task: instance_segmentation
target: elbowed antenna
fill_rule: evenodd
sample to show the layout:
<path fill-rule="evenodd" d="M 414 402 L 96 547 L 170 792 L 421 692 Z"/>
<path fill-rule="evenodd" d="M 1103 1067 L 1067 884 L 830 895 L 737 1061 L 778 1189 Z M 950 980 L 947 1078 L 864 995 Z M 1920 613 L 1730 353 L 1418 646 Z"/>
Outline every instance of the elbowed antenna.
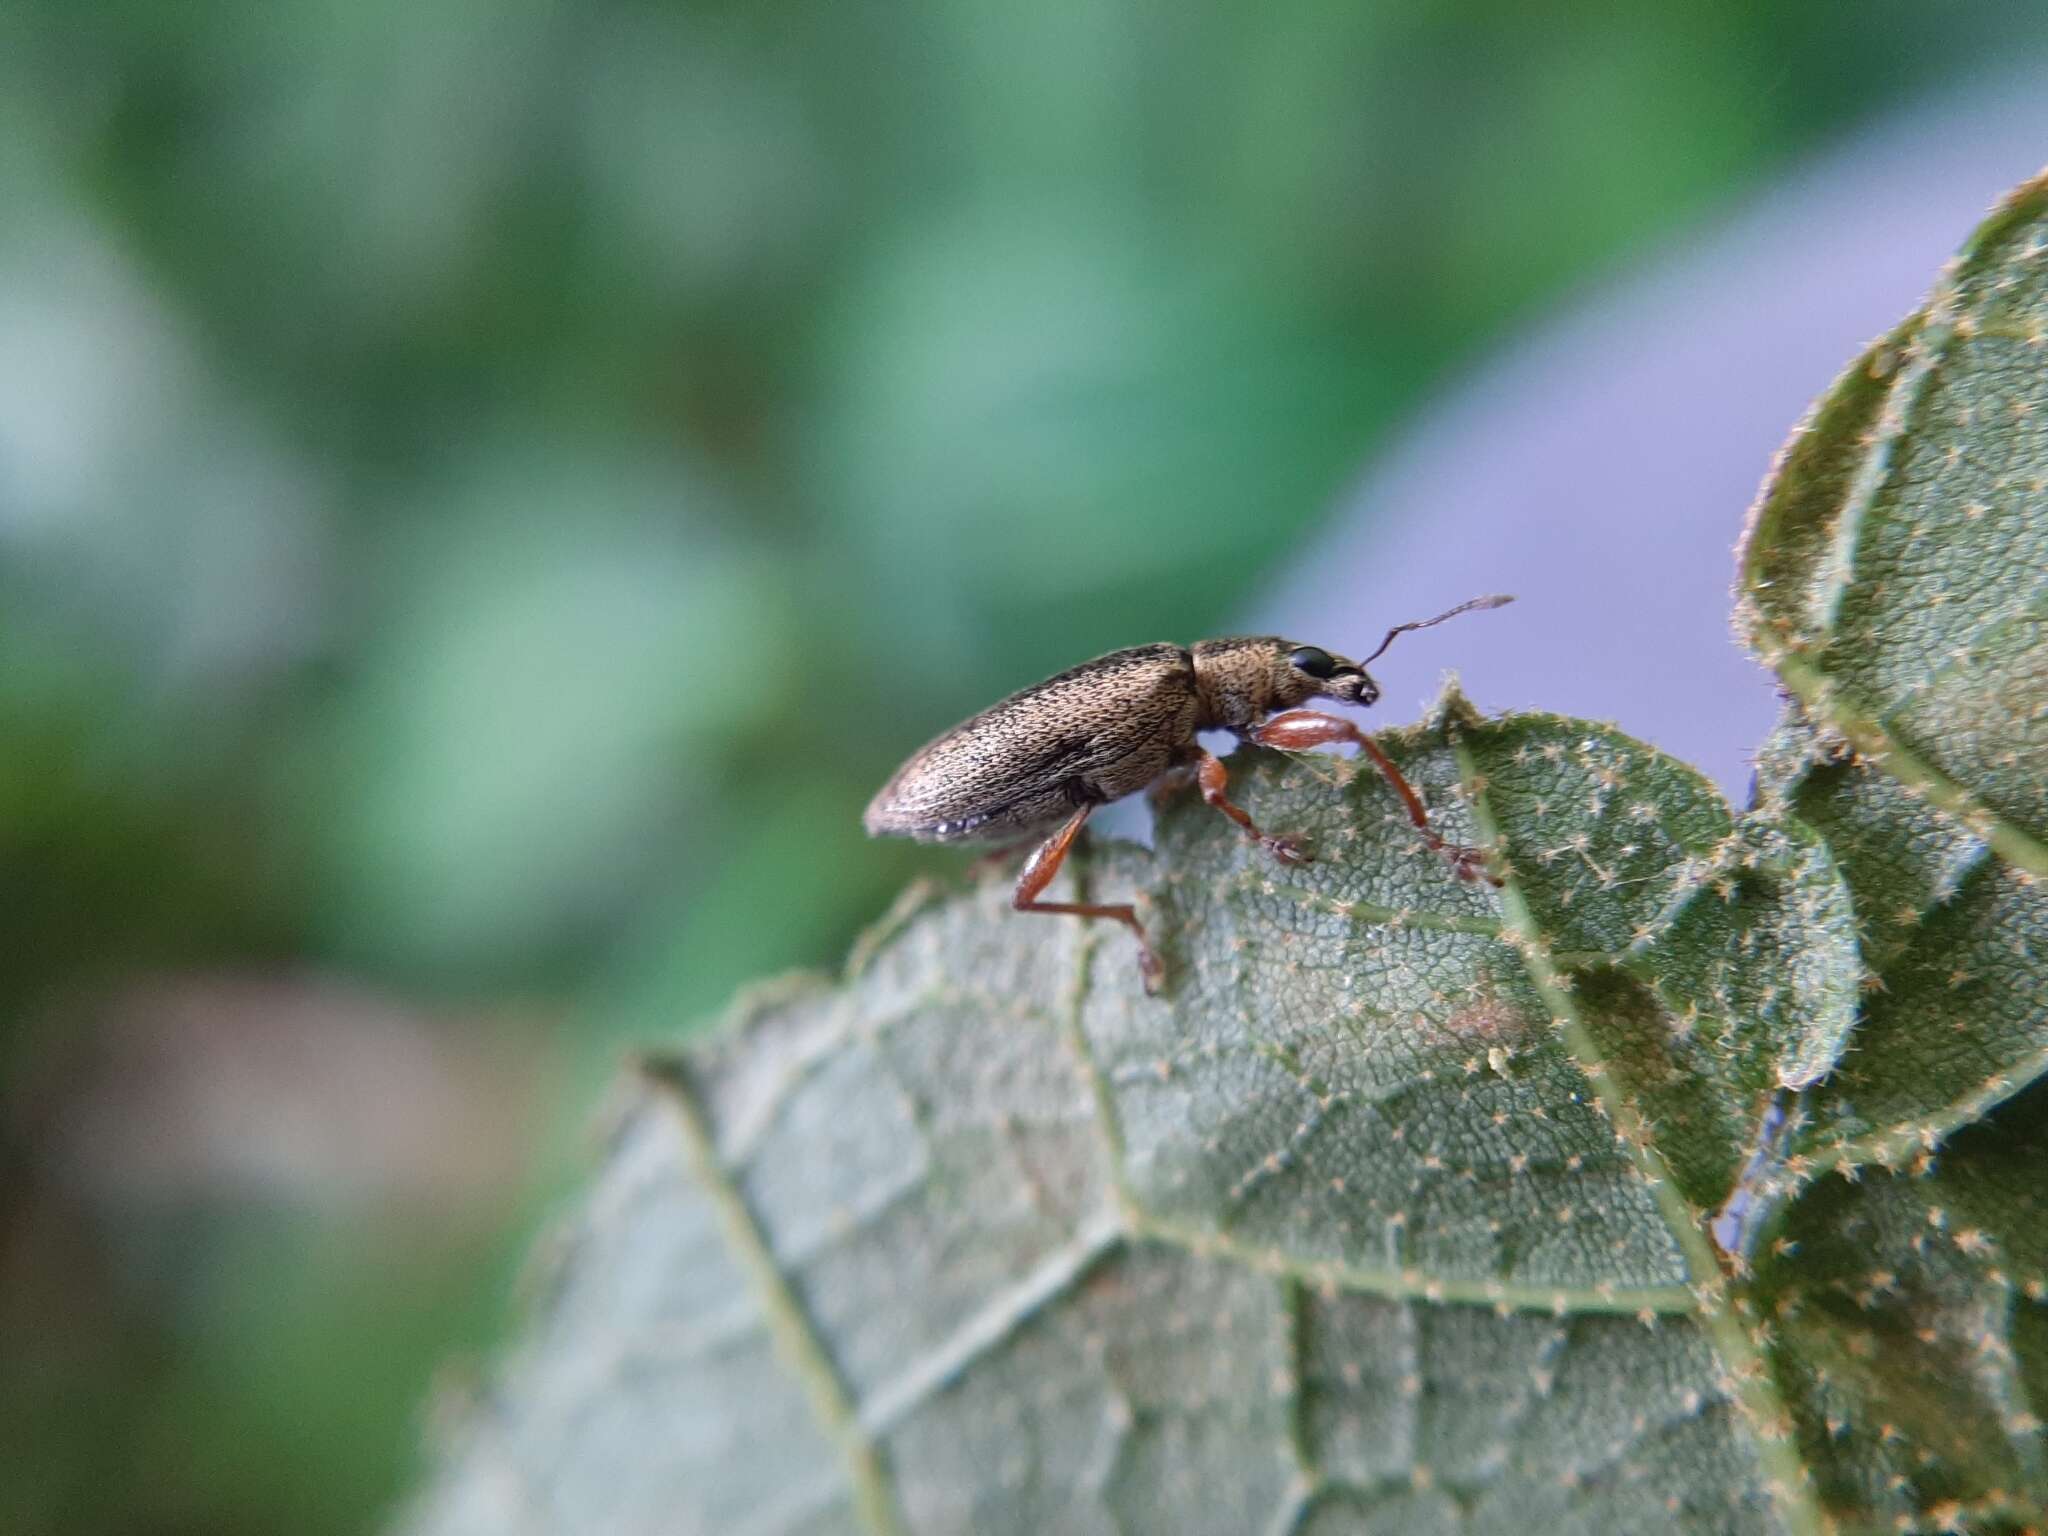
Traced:
<path fill-rule="evenodd" d="M 1361 668 L 1369 664 L 1385 651 L 1400 634 L 1433 626 L 1469 611 L 1497 608 L 1513 601 L 1513 595 L 1493 594 L 1469 600 L 1427 620 L 1405 623 L 1390 629 L 1377 649 L 1359 663 Z"/>

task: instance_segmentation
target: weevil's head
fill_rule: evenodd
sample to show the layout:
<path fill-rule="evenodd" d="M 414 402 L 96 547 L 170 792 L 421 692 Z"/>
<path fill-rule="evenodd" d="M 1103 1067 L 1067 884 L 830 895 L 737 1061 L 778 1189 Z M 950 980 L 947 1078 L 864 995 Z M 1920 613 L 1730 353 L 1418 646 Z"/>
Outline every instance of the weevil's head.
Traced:
<path fill-rule="evenodd" d="M 1240 637 L 1200 642 L 1192 648 L 1201 711 L 1200 728 L 1245 729 L 1272 713 L 1297 706 L 1313 698 L 1328 698 L 1347 704 L 1372 705 L 1379 697 L 1379 687 L 1359 664 L 1320 648 L 1277 637 Z"/>
<path fill-rule="evenodd" d="M 1469 611 L 1498 608 L 1514 600 L 1509 595 L 1497 594 L 1471 599 L 1429 619 L 1395 625 L 1362 664 L 1315 647 L 1276 637 L 1242 637 L 1198 643 L 1192 650 L 1200 707 L 1197 729 L 1217 728 L 1243 730 L 1275 711 L 1291 708 L 1315 696 L 1368 707 L 1379 699 L 1380 689 L 1364 669 L 1404 633 L 1433 626 Z"/>

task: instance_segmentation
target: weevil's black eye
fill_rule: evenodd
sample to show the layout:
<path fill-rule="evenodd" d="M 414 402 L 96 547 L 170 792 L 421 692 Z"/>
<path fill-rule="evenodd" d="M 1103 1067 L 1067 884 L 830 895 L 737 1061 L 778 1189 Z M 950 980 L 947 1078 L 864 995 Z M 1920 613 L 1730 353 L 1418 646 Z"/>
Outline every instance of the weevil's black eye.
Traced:
<path fill-rule="evenodd" d="M 1291 665 L 1311 677 L 1325 680 L 1332 676 L 1337 664 L 1327 652 L 1313 646 L 1303 646 L 1292 649 L 1288 658 Z"/>

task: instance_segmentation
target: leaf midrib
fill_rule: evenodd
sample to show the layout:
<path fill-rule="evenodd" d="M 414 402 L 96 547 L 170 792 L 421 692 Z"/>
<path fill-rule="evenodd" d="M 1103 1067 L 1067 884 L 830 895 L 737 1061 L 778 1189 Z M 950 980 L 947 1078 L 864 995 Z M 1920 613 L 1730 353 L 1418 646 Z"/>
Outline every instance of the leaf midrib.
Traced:
<path fill-rule="evenodd" d="M 1565 1048 L 1583 1073 L 1626 1156 L 1645 1181 L 1694 1282 L 1695 1311 L 1732 1384 L 1732 1394 L 1750 1428 L 1771 1495 L 1786 1528 L 1795 1536 L 1822 1536 L 1828 1524 L 1792 1435 L 1792 1418 L 1760 1346 L 1736 1312 L 1714 1248 L 1698 1216 L 1680 1192 L 1647 1121 L 1601 1054 L 1555 964 L 1549 943 L 1513 869 L 1504 861 L 1505 840 L 1492 812 L 1486 785 L 1459 720 L 1445 721 L 1464 793 L 1482 846 L 1494 850 L 1506 936 L 1513 936 L 1531 982 L 1550 1010 Z"/>
<path fill-rule="evenodd" d="M 1075 946 L 1073 973 L 1052 1021 L 1073 1055 L 1092 1098 L 1116 1204 L 1110 1220 L 1085 1223 L 996 1306 L 976 1311 L 933 1353 L 909 1365 L 883 1389 L 858 1402 L 717 1148 L 712 1128 L 680 1062 L 656 1060 L 645 1065 L 647 1078 L 680 1126 L 698 1182 L 716 1206 L 729 1249 L 740 1262 L 782 1359 L 806 1394 L 813 1417 L 838 1450 L 859 1520 L 874 1536 L 900 1536 L 905 1529 L 880 1435 L 918 1404 L 949 1385 L 1107 1258 L 1134 1242 L 1151 1243 L 1270 1276 L 1293 1294 L 1306 1287 L 1416 1304 L 1486 1306 L 1499 1313 L 1575 1316 L 1698 1317 L 1731 1374 L 1736 1401 L 1755 1432 L 1774 1496 L 1793 1536 L 1816 1536 L 1822 1527 L 1806 1475 L 1788 1438 L 1759 1427 L 1791 1423 L 1762 1358 L 1730 1303 L 1709 1243 L 1671 1179 L 1642 1119 L 1604 1065 L 1577 1015 L 1517 882 L 1510 875 L 1501 893 L 1507 922 L 1387 908 L 1381 922 L 1394 927 L 1429 921 L 1496 936 L 1520 953 L 1533 983 L 1561 1022 L 1565 1046 L 1588 1078 L 1631 1163 L 1646 1178 L 1695 1285 L 1567 1286 L 1437 1276 L 1421 1265 L 1383 1268 L 1303 1258 L 1151 1214 L 1130 1185 L 1115 1092 L 1093 1051 L 1082 1020 L 1100 940 L 1090 928 Z M 1451 725 L 1458 764 L 1483 839 L 1498 847 L 1499 834 L 1467 748 Z M 846 1043 L 852 1031 L 838 1030 L 799 1066 L 800 1079 Z M 1619 956 L 1587 954 L 1574 960 L 1614 963 Z M 1381 908 L 1367 916 L 1361 903 L 1352 914 L 1372 924 Z M 1301 1494 L 1310 1497 L 1322 1481 L 1312 1476 Z"/>
<path fill-rule="evenodd" d="M 1901 785 L 1953 815 L 2010 863 L 2038 877 L 2048 878 L 2048 845 L 2005 817 L 1900 740 L 1873 711 L 1845 691 L 1837 679 L 1803 656 L 1788 651 L 1774 662 L 1780 677 L 1812 713 L 1846 737 L 1857 751 Z"/>

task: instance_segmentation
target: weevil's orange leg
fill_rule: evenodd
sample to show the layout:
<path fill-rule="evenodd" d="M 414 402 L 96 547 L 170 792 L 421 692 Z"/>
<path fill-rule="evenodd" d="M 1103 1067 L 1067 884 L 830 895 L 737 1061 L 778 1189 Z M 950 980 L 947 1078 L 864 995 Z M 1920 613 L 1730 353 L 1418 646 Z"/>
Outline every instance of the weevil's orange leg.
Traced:
<path fill-rule="evenodd" d="M 1022 867 L 1013 896 L 1013 907 L 1020 912 L 1038 912 L 1117 920 L 1130 928 L 1138 941 L 1140 969 L 1148 992 L 1157 992 L 1163 976 L 1163 966 L 1153 951 L 1132 905 L 1040 901 L 1038 896 L 1054 879 L 1094 806 L 1083 807 L 1032 852 Z"/>
<path fill-rule="evenodd" d="M 1400 798 L 1411 821 L 1427 845 L 1449 859 L 1459 879 L 1468 881 L 1483 880 L 1496 885 L 1502 883 L 1486 870 L 1483 850 L 1446 841 L 1432 828 L 1424 802 L 1384 751 L 1351 721 L 1311 710 L 1290 710 L 1275 715 L 1249 733 L 1257 743 L 1284 750 L 1300 750 L 1328 744 L 1349 742 L 1356 745 L 1373 763 Z"/>
<path fill-rule="evenodd" d="M 1227 769 L 1222 761 L 1204 749 L 1195 748 L 1193 756 L 1198 784 L 1205 802 L 1231 819 L 1250 837 L 1281 863 L 1295 865 L 1310 862 L 1313 856 L 1300 841 L 1291 837 L 1261 832 L 1247 812 L 1227 798 Z"/>

